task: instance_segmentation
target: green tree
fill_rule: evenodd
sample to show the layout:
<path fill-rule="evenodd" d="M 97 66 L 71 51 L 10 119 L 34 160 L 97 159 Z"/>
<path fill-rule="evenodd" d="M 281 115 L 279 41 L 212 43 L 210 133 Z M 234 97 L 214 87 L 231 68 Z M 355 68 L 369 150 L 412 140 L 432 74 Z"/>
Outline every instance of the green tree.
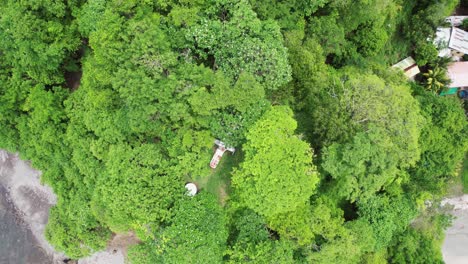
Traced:
<path fill-rule="evenodd" d="M 227 236 L 226 217 L 222 209 L 218 203 L 216 197 L 206 192 L 202 192 L 194 197 L 186 197 L 178 202 L 174 210 L 174 216 L 170 221 L 170 225 L 164 228 L 156 235 L 157 239 L 153 242 L 148 242 L 150 246 L 144 245 L 138 246 L 130 252 L 129 257 L 131 263 L 168 263 L 172 264 L 181 263 L 221 263 L 226 245 Z M 154 260 L 154 262 L 147 262 L 150 260 Z"/>
<path fill-rule="evenodd" d="M 282 29 L 296 29 L 301 26 L 303 20 L 310 17 L 317 11 L 331 1 L 327 0 L 322 0 L 312 1 L 302 0 L 274 1 L 270 0 L 264 1 L 255 0 L 251 2 L 255 12 L 257 13 L 260 19 L 265 20 L 274 20 L 278 22 Z"/>
<path fill-rule="evenodd" d="M 298 207 L 295 211 L 279 214 L 269 219 L 269 226 L 280 234 L 282 238 L 288 239 L 297 242 L 298 245 L 303 246 L 307 246 L 313 244 L 319 245 L 331 241 L 340 236 L 343 231 L 343 225 L 344 221 L 343 212 L 332 199 L 325 195 L 320 195 L 320 197 L 304 206 Z"/>
<path fill-rule="evenodd" d="M 16 71 L 23 73 L 36 81 L 47 84 L 62 83 L 64 80 L 61 70 L 60 72 L 61 65 L 66 57 L 77 49 L 80 43 L 76 29 L 73 24 L 69 10 L 76 5 L 75 1 L 70 2 L 64 1 L 42 1 L 38 0 L 22 2 L 10 0 L 2 0 L 0 6 L 0 11 L 2 15 L 0 19 L 0 37 L 2 40 L 0 44 L 1 57 L 5 64 L 15 68 Z"/>
<path fill-rule="evenodd" d="M 110 238 L 110 231 L 95 218 L 90 209 L 89 205 L 89 201 L 84 200 L 81 196 L 79 192 L 72 194 L 70 199 L 66 199 L 61 197 L 57 205 L 51 208 L 50 214 L 47 226 L 45 231 L 45 235 L 47 239 L 57 250 L 62 251 L 69 257 L 77 259 L 91 254 L 97 251 L 102 250 L 106 247 L 107 242 Z"/>
<path fill-rule="evenodd" d="M 226 263 L 256 263 L 260 264 L 277 263 L 283 263 L 287 264 L 298 263 L 294 258 L 294 253 L 292 243 L 286 240 L 278 240 L 274 241 L 264 241 L 254 244 L 249 244 L 241 248 L 235 247 L 231 250 L 228 251 L 229 259 Z"/>
<path fill-rule="evenodd" d="M 75 9 L 73 13 L 76 19 L 78 25 L 78 29 L 80 33 L 83 37 L 89 37 L 90 33 L 96 30 L 96 27 L 106 8 L 106 1 L 102 0 L 91 0 L 85 2 L 79 9 Z"/>
<path fill-rule="evenodd" d="M 307 96 L 314 94 L 314 100 L 318 95 L 318 91 L 322 90 L 324 82 L 328 81 L 328 72 L 332 70 L 326 66 L 323 46 L 319 45 L 315 38 L 305 38 L 304 32 L 300 30 L 293 31 L 285 32 L 285 45 L 288 49 L 289 55 L 289 60 L 291 64 L 293 80 L 291 83 L 294 87 L 295 105 L 295 109 L 302 110 L 305 106 L 305 104 L 312 103 L 307 101 Z"/>
<path fill-rule="evenodd" d="M 286 107 L 271 107 L 262 117 L 246 134 L 247 143 L 242 146 L 245 154 L 245 160 L 233 174 L 232 183 L 244 204 L 256 212 L 267 217 L 271 217 L 277 214 L 292 211 L 299 206 L 305 204 L 313 192 L 318 180 L 317 175 L 311 163 L 312 159 L 312 153 L 308 144 L 293 135 L 297 125 L 292 116 L 292 111 Z"/>
<path fill-rule="evenodd" d="M 325 233 L 319 235 L 315 242 L 306 254 L 308 262 L 313 263 L 329 263 L 330 261 L 334 263 L 361 263 L 361 258 L 364 253 L 372 251 L 375 243 L 372 230 L 367 222 L 360 220 L 353 220 L 336 226 L 333 233 L 329 234 Z"/>
<path fill-rule="evenodd" d="M 334 144 L 326 149 L 324 153 L 324 159 L 322 166 L 336 181 L 332 188 L 335 190 L 335 195 L 347 198 L 353 201 L 360 198 L 368 198 L 383 187 L 392 183 L 399 176 L 398 167 L 398 161 L 400 157 L 395 151 L 392 141 L 381 131 L 377 128 L 370 128 L 367 133 L 359 133 L 354 136 L 352 142 L 344 144 Z"/>
<path fill-rule="evenodd" d="M 44 171 L 41 179 L 53 187 L 57 187 L 56 183 L 60 184 L 60 180 L 63 179 L 63 164 L 68 164 L 69 155 L 69 151 L 64 143 L 64 135 L 66 127 L 67 118 L 63 106 L 63 102 L 68 95 L 68 91 L 60 87 L 52 87 L 48 90 L 42 83 L 30 88 L 28 95 L 21 107 L 23 114 L 17 118 L 17 122 L 16 127 L 18 131 L 19 135 L 18 145 L 22 158 L 32 161 L 32 165 L 36 168 Z"/>
<path fill-rule="evenodd" d="M 429 209 L 418 213 L 423 200 L 442 194 L 468 146 L 464 136 L 468 129 L 463 110 L 455 98 L 440 97 L 414 84 L 412 95 L 406 78 L 388 69 L 388 62 L 404 54 L 413 54 L 418 62 L 434 69 L 427 77 L 430 90 L 438 92 L 445 84 L 444 77 L 436 69 L 444 69 L 447 61 L 436 58 L 437 50 L 426 39 L 433 36 L 435 29 L 456 4 L 456 0 L 395 1 L 391 0 L 286 0 L 280 1 L 236 0 L 127 0 L 20 1 L 0 0 L 0 147 L 18 152 L 36 168 L 43 171 L 42 180 L 54 189 L 59 201 L 51 210 L 46 236 L 53 246 L 74 259 L 104 249 L 112 233 L 133 231 L 142 242 L 130 249 L 129 260 L 133 263 L 375 263 L 440 262 L 440 247 L 446 220 L 441 217 L 422 219 Z M 203 190 L 194 197 L 185 196 L 184 182 L 190 179 L 211 180 L 215 177 L 230 179 L 233 188 L 226 188 L 229 198 L 220 205 L 215 197 Z M 213 153 L 213 138 L 218 138 L 240 150 L 242 159 L 232 172 L 220 168 L 214 173 L 208 165 Z M 67 90 L 63 75 L 70 67 L 71 61 L 82 74 L 78 89 Z M 322 176 L 320 184 L 317 169 Z"/>
<path fill-rule="evenodd" d="M 334 54 L 340 56 L 346 52 L 347 43 L 345 37 L 345 31 L 342 25 L 337 21 L 339 15 L 335 12 L 328 16 L 316 17 L 312 17 L 309 26 L 309 34 L 310 38 L 315 40 L 319 42 L 324 51 L 325 55 Z M 332 37 L 325 37 L 327 36 L 334 36 Z"/>
<path fill-rule="evenodd" d="M 383 49 L 384 46 L 388 39 L 388 34 L 382 26 L 375 23 L 370 24 L 363 24 L 359 26 L 356 35 L 351 39 L 356 43 L 359 54 L 360 52 L 364 56 L 373 56 Z"/>
<path fill-rule="evenodd" d="M 287 56 L 287 51 L 282 43 L 282 37 L 279 26 L 273 21 L 263 21 L 259 20 L 247 0 L 241 1 L 226 1 L 229 7 L 226 11 L 229 15 L 229 20 L 223 19 L 219 20 L 217 13 L 224 10 L 217 10 L 211 14 L 206 15 L 211 19 L 204 18 L 196 25 L 188 29 L 186 38 L 194 41 L 190 45 L 198 48 L 194 50 L 204 58 L 214 57 L 208 63 L 215 69 L 219 69 L 228 77 L 233 80 L 237 80 L 241 73 L 246 72 L 251 74 L 267 89 L 274 90 L 290 81 L 291 79 L 291 69 L 288 63 Z"/>
<path fill-rule="evenodd" d="M 405 230 L 409 223 L 417 214 L 414 203 L 407 197 L 391 197 L 384 195 L 380 195 L 358 202 L 358 206 L 359 208 L 358 213 L 361 218 L 366 221 L 373 231 L 375 242 L 375 249 L 378 251 L 388 246 L 395 235 Z"/>
<path fill-rule="evenodd" d="M 383 1 L 379 0 L 363 1 L 353 1 L 345 0 L 343 1 L 332 1 L 322 9 L 319 16 L 311 17 L 307 26 L 309 36 L 319 41 L 328 57 L 328 61 L 332 62 L 336 66 L 341 67 L 347 64 L 360 64 L 383 49 L 391 27 L 389 27 L 398 11 L 398 5 L 393 1 Z"/>
<path fill-rule="evenodd" d="M 422 113 L 426 121 L 421 133 L 419 144 L 421 147 L 421 159 L 415 167 L 411 171 L 414 188 L 427 191 L 433 194 L 441 193 L 445 189 L 445 185 L 454 173 L 459 163 L 463 160 L 464 154 L 468 147 L 468 143 L 464 139 L 468 129 L 468 124 L 465 118 L 464 112 L 460 105 L 459 101 L 455 98 L 443 97 L 421 90 L 416 98 L 420 101 Z"/>
<path fill-rule="evenodd" d="M 360 252 L 359 251 L 359 245 L 356 237 L 349 233 L 348 231 L 344 230 L 341 234 L 323 245 L 317 246 L 318 250 L 316 251 L 312 251 L 307 257 L 307 261 L 310 263 L 321 263 L 319 264 L 332 263 L 344 264 L 351 263 L 359 263 Z"/>
<path fill-rule="evenodd" d="M 31 81 L 27 81 L 23 80 L 18 72 L 11 72 L 5 68 L 1 70 L 0 81 L 0 134 L 2 135 L 0 138 L 0 144 L 1 148 L 14 152 L 18 151 L 19 147 L 19 133 L 17 126 L 19 120 L 24 113 L 21 107 L 28 96 L 29 91 L 33 85 Z"/>
<path fill-rule="evenodd" d="M 154 144 L 144 144 L 137 146 L 131 146 L 123 144 L 110 146 L 108 157 L 105 163 L 106 168 L 105 175 L 101 175 L 96 183 L 92 204 L 95 215 L 114 231 L 121 232 L 133 229 L 145 230 L 146 225 L 156 224 L 169 218 L 169 209 L 177 198 L 177 193 L 182 196 L 183 192 L 180 175 L 172 174 L 168 163 L 160 153 L 159 147 Z"/>
<path fill-rule="evenodd" d="M 468 29 L 468 19 L 465 18 L 462 22 L 462 25 L 461 26 L 463 30 L 467 31 Z"/>
<path fill-rule="evenodd" d="M 407 263 L 424 264 L 422 263 L 440 264 L 445 263 L 442 258 L 442 255 L 440 251 L 440 245 L 434 245 L 432 237 L 424 235 L 410 227 L 403 235 L 399 236 L 396 240 L 395 247 L 390 247 L 389 258 L 389 263 L 396 263 L 400 264 Z"/>
<path fill-rule="evenodd" d="M 240 209 L 233 215 L 231 219 L 233 227 L 230 233 L 232 234 L 232 238 L 230 239 L 231 245 L 227 251 L 227 255 L 229 258 L 228 263 L 269 263 L 295 263 L 293 257 L 293 245 L 287 240 L 276 240 L 270 239 L 271 235 L 267 228 L 264 218 L 249 209 Z"/>
<path fill-rule="evenodd" d="M 200 102 L 206 105 L 206 99 L 211 100 L 214 109 L 217 108 L 216 111 L 212 111 L 210 119 L 210 129 L 213 135 L 229 145 L 234 146 L 240 146 L 245 140 L 245 133 L 261 116 L 270 105 L 269 101 L 265 99 L 265 92 L 263 86 L 258 83 L 253 76 L 244 72 L 241 74 L 233 87 L 217 85 L 213 88 L 211 94 L 205 93 L 200 94 Z"/>
<path fill-rule="evenodd" d="M 445 229 L 451 225 L 452 216 L 444 213 L 436 206 L 431 206 L 424 211 L 413 223 L 408 229 L 394 237 L 393 241 L 388 249 L 388 263 L 444 263 L 443 261 L 441 249 L 445 236 Z"/>
<path fill-rule="evenodd" d="M 402 32 L 405 37 L 416 46 L 425 45 L 427 38 L 435 35 L 436 29 L 441 24 L 444 19 L 452 13 L 459 2 L 458 0 L 445 0 L 441 1 L 425 0 L 416 2 L 411 11 L 411 15 L 407 19 L 402 25 Z"/>
<path fill-rule="evenodd" d="M 338 194 L 354 200 L 360 197 L 370 197 L 377 191 L 398 179 L 401 174 L 398 170 L 414 165 L 419 158 L 420 152 L 418 141 L 421 127 L 423 120 L 419 112 L 419 106 L 411 95 L 407 86 L 386 82 L 374 75 L 366 75 L 362 76 L 355 74 L 348 75 L 349 79 L 343 82 L 341 87 L 336 88 L 336 97 L 332 100 L 338 100 L 341 110 L 347 112 L 350 128 L 357 131 L 348 142 L 335 143 L 324 150 L 322 168 L 338 181 L 334 187 Z"/>
<path fill-rule="evenodd" d="M 437 67 L 433 68 L 435 69 L 429 69 L 428 72 L 422 74 L 425 78 L 425 86 L 427 90 L 432 92 L 434 93 L 438 93 L 445 87 L 450 83 L 450 79 L 448 78 L 445 70 L 441 68 Z"/>

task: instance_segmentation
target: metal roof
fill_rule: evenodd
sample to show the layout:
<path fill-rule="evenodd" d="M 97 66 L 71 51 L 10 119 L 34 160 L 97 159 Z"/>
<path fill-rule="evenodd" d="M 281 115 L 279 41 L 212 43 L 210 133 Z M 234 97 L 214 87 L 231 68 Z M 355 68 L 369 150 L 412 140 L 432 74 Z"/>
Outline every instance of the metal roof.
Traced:
<path fill-rule="evenodd" d="M 468 55 L 468 32 L 462 30 L 454 27 L 452 29 L 452 33 L 450 38 L 449 47 L 450 48 Z"/>
<path fill-rule="evenodd" d="M 418 74 L 420 71 L 415 61 L 412 57 L 408 57 L 403 60 L 392 66 L 392 67 L 397 68 L 398 68 L 404 71 L 405 75 L 409 78 L 411 78 Z"/>
<path fill-rule="evenodd" d="M 450 40 L 451 32 L 451 28 L 445 28 L 439 27 L 436 32 L 436 36 L 433 42 L 439 50 L 439 57 L 447 57 L 451 56 L 451 52 L 448 46 Z"/>

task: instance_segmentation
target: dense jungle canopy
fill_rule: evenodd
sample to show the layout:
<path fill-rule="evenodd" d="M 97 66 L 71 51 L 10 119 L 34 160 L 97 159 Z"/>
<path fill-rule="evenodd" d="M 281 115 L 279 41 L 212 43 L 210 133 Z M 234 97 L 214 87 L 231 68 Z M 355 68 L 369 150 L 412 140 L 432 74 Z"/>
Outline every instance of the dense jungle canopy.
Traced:
<path fill-rule="evenodd" d="M 443 263 L 440 247 L 450 218 L 438 204 L 454 178 L 468 147 L 468 125 L 461 100 L 426 88 L 424 78 L 412 82 L 390 65 L 412 55 L 424 72 L 442 66 L 435 47 L 426 39 L 434 37 L 436 27 L 459 5 L 468 5 L 467 1 L 447 0 L 124 0 L 0 0 L 0 147 L 19 154 L 42 172 L 42 181 L 51 186 L 58 197 L 58 203 L 51 210 L 46 236 L 51 244 L 71 258 L 78 259 L 105 248 L 113 233 L 134 232 L 141 242 L 129 249 L 129 263 L 324 263 Z M 216 138 L 237 149 L 234 153 L 226 152 L 216 170 L 209 167 Z M 202 190 L 193 197 L 186 196 L 184 185 L 188 182 L 194 182 Z"/>

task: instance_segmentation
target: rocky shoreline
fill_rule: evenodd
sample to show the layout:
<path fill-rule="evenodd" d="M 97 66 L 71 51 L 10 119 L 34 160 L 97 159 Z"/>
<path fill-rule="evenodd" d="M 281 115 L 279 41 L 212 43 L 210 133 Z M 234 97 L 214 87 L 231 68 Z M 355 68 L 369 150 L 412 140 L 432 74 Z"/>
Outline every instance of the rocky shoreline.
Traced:
<path fill-rule="evenodd" d="M 8 190 L 4 186 L 0 186 L 0 263 L 21 263 L 48 264 L 53 263 L 53 258 L 39 244 L 39 243 L 27 225 L 23 220 L 21 213 L 14 205 L 9 196 Z"/>
<path fill-rule="evenodd" d="M 41 172 L 33 169 L 28 162 L 21 160 L 17 154 L 12 154 L 0 149 L 0 264 L 6 263 L 31 264 L 61 264 L 65 263 L 92 264 L 124 264 L 127 243 L 133 244 L 139 241 L 131 236 L 117 235 L 110 241 L 108 249 L 83 259 L 71 261 L 62 253 L 55 250 L 47 241 L 44 233 L 48 220 L 50 208 L 56 204 L 57 198 L 50 187 L 41 184 L 40 180 Z"/>
<path fill-rule="evenodd" d="M 0 149 L 0 199 L 2 204 L 1 211 L 2 221 L 0 234 L 4 243 L 3 248 L 10 248 L 9 252 L 1 252 L 9 256 L 9 260 L 0 263 L 45 263 L 49 264 L 62 263 L 67 259 L 64 254 L 56 251 L 45 239 L 44 231 L 48 220 L 49 210 L 56 202 L 56 198 L 51 188 L 40 184 L 40 172 L 31 168 L 28 163 L 19 159 L 18 155 L 8 153 Z"/>
<path fill-rule="evenodd" d="M 56 197 L 51 188 L 40 183 L 40 172 L 31 168 L 28 163 L 19 159 L 18 155 L 8 153 L 0 149 L 0 263 L 49 264 L 75 263 L 82 264 L 124 264 L 125 252 L 128 245 L 139 243 L 138 239 L 132 234 L 114 236 L 106 251 L 98 252 L 89 257 L 75 261 L 69 261 L 63 253 L 55 251 L 45 238 L 44 231 L 48 220 L 49 210 L 56 202 Z M 468 253 L 465 249 L 468 244 L 468 195 L 443 199 L 442 204 L 449 204 L 453 206 L 452 214 L 456 217 L 452 225 L 446 232 L 446 237 L 442 249 L 445 262 L 449 264 L 468 263 Z"/>

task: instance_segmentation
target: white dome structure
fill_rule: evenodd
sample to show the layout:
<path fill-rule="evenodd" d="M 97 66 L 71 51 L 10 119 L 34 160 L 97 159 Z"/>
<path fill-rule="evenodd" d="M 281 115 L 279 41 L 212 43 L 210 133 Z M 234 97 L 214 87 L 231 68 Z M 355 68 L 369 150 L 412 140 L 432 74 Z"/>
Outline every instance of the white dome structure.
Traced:
<path fill-rule="evenodd" d="M 187 183 L 185 186 L 185 187 L 187 191 L 188 192 L 186 192 L 188 196 L 192 196 L 196 195 L 197 191 L 198 191 L 197 186 L 193 183 Z"/>

